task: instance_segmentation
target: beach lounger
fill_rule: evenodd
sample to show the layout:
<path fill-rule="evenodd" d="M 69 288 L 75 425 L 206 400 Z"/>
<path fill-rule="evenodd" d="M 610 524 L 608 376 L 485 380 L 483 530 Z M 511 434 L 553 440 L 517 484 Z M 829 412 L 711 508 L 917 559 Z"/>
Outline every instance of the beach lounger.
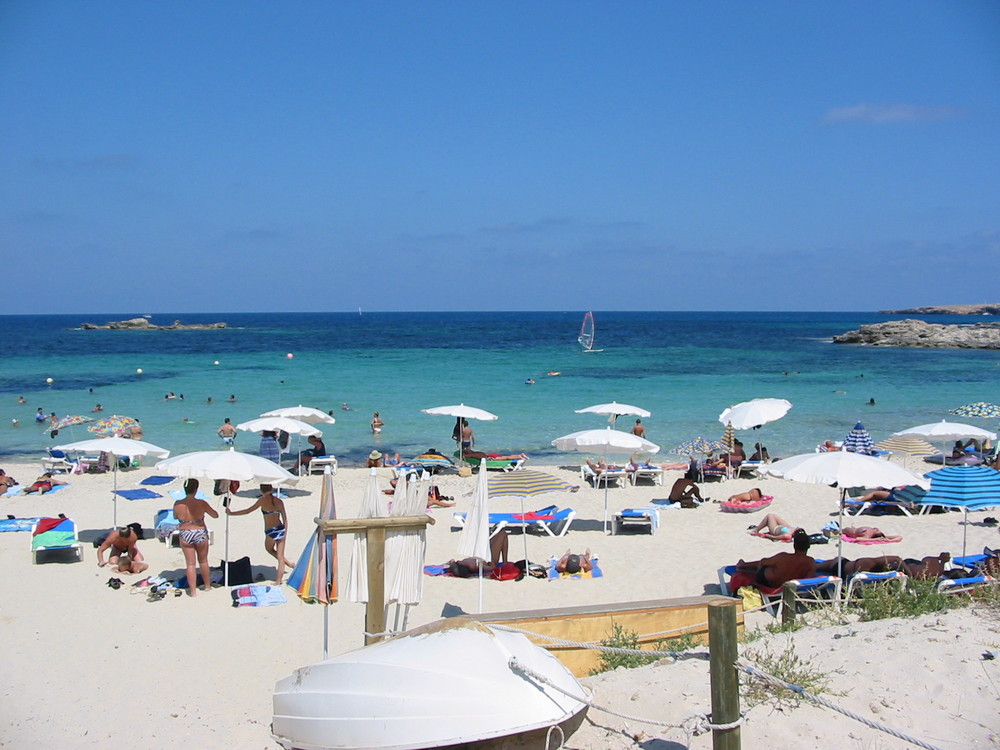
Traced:
<path fill-rule="evenodd" d="M 308 474 L 319 473 L 324 473 L 327 466 L 330 466 L 333 474 L 336 474 L 338 467 L 338 462 L 335 455 L 316 456 L 310 460 L 308 464 Z"/>
<path fill-rule="evenodd" d="M 489 471 L 497 471 L 510 472 L 522 468 L 526 460 L 522 458 L 514 459 L 498 459 L 486 458 L 486 469 Z M 463 460 L 472 466 L 480 466 L 482 459 L 475 457 L 467 457 Z"/>
<path fill-rule="evenodd" d="M 937 590 L 944 593 L 961 593 L 984 586 L 998 583 L 997 579 L 980 572 L 979 565 L 987 560 L 988 555 L 984 554 L 975 554 L 966 556 L 952 557 L 951 562 L 955 568 L 968 571 L 968 575 L 961 578 L 940 578 L 936 586 Z"/>
<path fill-rule="evenodd" d="M 818 576 L 810 578 L 787 581 L 785 586 L 790 585 L 795 589 L 795 603 L 813 603 L 825 601 L 832 601 L 834 608 L 838 608 L 843 582 L 841 578 L 834 576 Z M 744 585 L 751 585 L 759 591 L 763 600 L 765 609 L 773 616 L 777 617 L 781 613 L 784 586 L 778 587 L 767 587 L 749 582 Z M 735 592 L 730 592 L 730 580 L 736 573 L 736 565 L 731 565 L 718 569 L 718 579 L 723 595 L 735 595 Z"/>
<path fill-rule="evenodd" d="M 47 450 L 48 455 L 41 460 L 43 472 L 51 471 L 56 472 L 61 471 L 69 473 L 75 466 L 74 462 L 70 460 L 69 455 L 63 451 L 50 449 Z"/>
<path fill-rule="evenodd" d="M 746 477 L 747 478 L 754 478 L 759 476 L 758 471 L 761 467 L 766 465 L 766 462 L 756 461 L 745 461 L 733 468 L 733 476 L 736 478 Z M 764 475 L 759 478 L 765 478 L 769 475 Z"/>
<path fill-rule="evenodd" d="M 560 509 L 554 505 L 532 512 L 523 514 L 513 513 L 489 513 L 489 520 L 492 538 L 501 528 L 519 528 L 526 531 L 535 528 L 554 538 L 565 536 L 576 514 L 574 509 Z M 454 513 L 453 517 L 458 527 L 465 527 L 466 513 Z"/>
<path fill-rule="evenodd" d="M 867 512 L 877 515 L 898 512 L 908 517 L 913 516 L 907 504 L 895 500 L 862 502 L 859 498 L 868 494 L 868 490 L 861 488 L 848 488 L 848 496 L 844 501 L 844 515 L 849 516 L 857 516 Z"/>
<path fill-rule="evenodd" d="M 33 526 L 30 544 L 33 564 L 38 564 L 44 558 L 52 558 L 65 557 L 68 552 L 78 562 L 83 560 L 83 547 L 77 536 L 77 530 L 75 522 L 67 518 L 42 518 Z"/>
<path fill-rule="evenodd" d="M 627 472 L 623 469 L 607 469 L 598 474 L 586 463 L 580 466 L 581 480 L 590 482 L 596 488 L 602 484 L 609 485 L 613 482 L 620 487 L 624 487 L 627 476 Z"/>
<path fill-rule="evenodd" d="M 628 527 L 648 529 L 651 535 L 655 534 L 659 527 L 659 508 L 653 507 L 642 507 L 638 508 L 627 508 L 615 514 L 612 518 L 612 535 L 617 535 L 623 529 Z"/>
<path fill-rule="evenodd" d="M 857 573 L 849 578 L 844 600 L 845 606 L 849 603 L 856 589 L 861 586 L 896 581 L 905 587 L 907 580 L 907 576 L 903 573 L 899 571 L 889 571 L 884 573 L 866 572 Z"/>
<path fill-rule="evenodd" d="M 158 510 L 154 516 L 153 527 L 155 537 L 169 547 L 180 547 L 179 529 L 179 522 L 174 515 L 172 508 Z M 209 543 L 211 546 L 214 542 L 214 532 L 209 529 Z"/>
<path fill-rule="evenodd" d="M 663 482 L 663 469 L 657 466 L 641 465 L 628 472 L 628 478 L 633 486 L 637 485 L 640 480 L 650 480 L 653 485 L 662 486 Z"/>

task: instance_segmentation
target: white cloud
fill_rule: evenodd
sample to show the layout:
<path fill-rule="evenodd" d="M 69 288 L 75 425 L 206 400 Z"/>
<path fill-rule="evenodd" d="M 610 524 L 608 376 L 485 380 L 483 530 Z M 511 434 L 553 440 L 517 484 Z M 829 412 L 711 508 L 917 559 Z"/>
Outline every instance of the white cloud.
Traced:
<path fill-rule="evenodd" d="M 959 109 L 947 106 L 923 107 L 906 104 L 875 104 L 863 103 L 851 106 L 831 108 L 824 116 L 825 122 L 861 122 L 875 124 L 884 124 L 902 122 L 926 122 L 947 120 L 962 116 L 964 112 Z"/>

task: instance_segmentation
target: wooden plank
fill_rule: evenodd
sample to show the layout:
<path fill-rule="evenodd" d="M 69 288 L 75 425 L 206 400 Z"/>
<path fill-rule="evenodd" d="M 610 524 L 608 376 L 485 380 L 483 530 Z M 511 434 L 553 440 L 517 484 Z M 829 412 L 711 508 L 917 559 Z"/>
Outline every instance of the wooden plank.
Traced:
<path fill-rule="evenodd" d="M 385 632 L 385 528 L 379 527 L 367 529 L 368 601 L 366 607 L 366 616 L 365 625 L 366 633 L 373 634 L 379 634 Z M 380 635 L 366 635 L 364 644 L 369 645 L 382 639 Z"/>

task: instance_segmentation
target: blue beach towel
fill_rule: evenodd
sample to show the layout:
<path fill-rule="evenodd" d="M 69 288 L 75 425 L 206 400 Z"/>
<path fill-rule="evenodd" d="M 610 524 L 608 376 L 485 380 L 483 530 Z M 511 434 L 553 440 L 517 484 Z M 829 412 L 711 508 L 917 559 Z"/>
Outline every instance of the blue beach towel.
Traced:
<path fill-rule="evenodd" d="M 158 485 L 167 484 L 173 481 L 175 477 L 155 475 L 148 477 L 140 482 L 141 485 Z"/>
<path fill-rule="evenodd" d="M 14 485 L 10 487 L 4 492 L 2 496 L 7 497 L 11 497 L 19 495 L 23 489 L 23 485 Z"/>
<path fill-rule="evenodd" d="M 288 602 L 281 587 L 263 584 L 238 587 L 232 591 L 233 607 L 259 607 L 280 605 Z"/>
<path fill-rule="evenodd" d="M 8 518 L 0 520 L 0 532 L 31 531 L 34 526 L 42 518 Z"/>
<path fill-rule="evenodd" d="M 143 488 L 138 489 L 119 490 L 114 493 L 115 494 L 129 500 L 149 499 L 163 497 L 159 493 Z"/>

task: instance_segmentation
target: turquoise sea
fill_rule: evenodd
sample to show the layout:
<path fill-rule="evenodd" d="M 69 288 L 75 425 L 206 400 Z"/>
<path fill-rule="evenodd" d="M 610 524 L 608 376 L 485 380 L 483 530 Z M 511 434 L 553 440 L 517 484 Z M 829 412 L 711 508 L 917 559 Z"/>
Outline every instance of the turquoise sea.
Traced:
<path fill-rule="evenodd" d="M 549 442 L 558 435 L 606 425 L 601 417 L 573 413 L 575 409 L 613 400 L 650 409 L 646 436 L 667 450 L 692 436 L 720 437 L 719 413 L 731 404 L 757 397 L 782 397 L 794 403 L 787 417 L 741 437 L 749 447 L 759 437 L 775 456 L 812 450 L 822 439 L 841 439 L 860 418 L 878 440 L 902 428 L 950 417 L 947 410 L 972 401 L 999 399 L 1000 353 L 983 351 L 869 348 L 831 344 L 834 334 L 891 317 L 869 312 L 596 312 L 598 353 L 582 353 L 576 339 L 583 312 L 371 313 L 152 315 L 155 324 L 227 321 L 228 329 L 212 331 L 82 331 L 79 325 L 135 317 L 131 314 L 0 316 L 0 328 L 7 353 L 0 382 L 0 456 L 11 459 L 38 458 L 46 446 L 89 437 L 84 425 L 65 430 L 54 440 L 32 419 L 36 411 L 87 415 L 100 402 L 106 415 L 120 414 L 141 419 L 147 440 L 178 453 L 220 447 L 216 431 L 225 416 L 241 423 L 273 408 L 302 404 L 333 411 L 337 421 L 324 432 L 328 449 L 347 461 L 362 459 L 373 447 L 410 456 L 432 447 L 451 452 L 452 419 L 421 414 L 421 408 L 464 402 L 500 415 L 498 421 L 473 423 L 479 448 L 490 451 L 525 451 L 542 463 L 561 460 Z M 372 437 L 368 422 L 376 409 L 387 424 L 380 436 Z M 256 451 L 258 437 L 241 433 L 236 446 Z M 979 322 L 964 318 L 923 316 L 931 322 Z M 996 430 L 994 420 L 975 423 Z M 185 397 L 164 401 L 168 391 Z"/>

